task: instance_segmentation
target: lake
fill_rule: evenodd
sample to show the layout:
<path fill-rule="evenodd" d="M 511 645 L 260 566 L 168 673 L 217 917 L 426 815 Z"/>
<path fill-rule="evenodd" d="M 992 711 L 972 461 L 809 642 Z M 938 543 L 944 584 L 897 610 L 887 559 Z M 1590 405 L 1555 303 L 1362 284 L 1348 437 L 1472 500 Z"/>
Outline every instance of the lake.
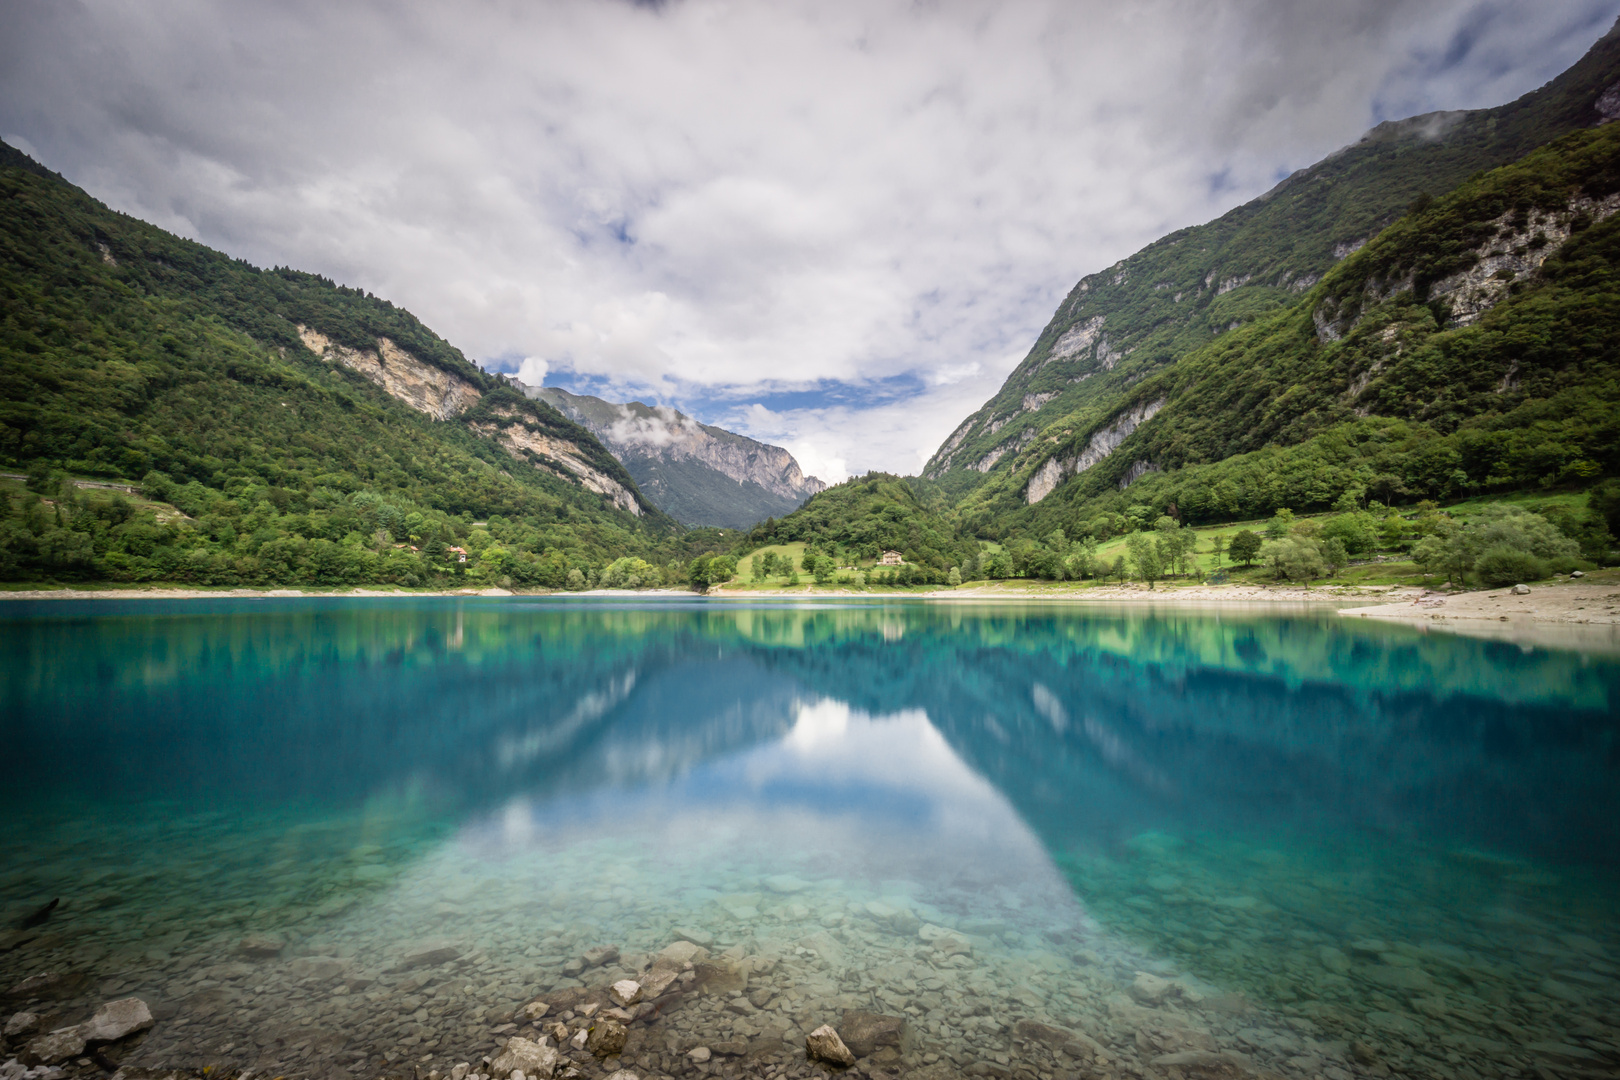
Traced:
<path fill-rule="evenodd" d="M 1604 656 L 1483 641 L 1333 615 L 1056 606 L 445 598 L 8 603 L 0 675 L 8 795 L 0 835 L 0 977 L 15 1054 L 40 1032 L 80 1021 L 104 1000 L 142 997 L 156 1025 L 103 1051 L 108 1065 L 250 1068 L 269 1076 L 477 1076 L 514 1036 L 560 1044 L 577 1076 L 808 1076 L 806 1033 L 832 1023 L 870 1076 L 1232 1078 L 1615 1076 L 1620 1055 L 1620 664 Z M 67 1075 L 101 1075 L 101 1064 L 66 1062 Z"/>

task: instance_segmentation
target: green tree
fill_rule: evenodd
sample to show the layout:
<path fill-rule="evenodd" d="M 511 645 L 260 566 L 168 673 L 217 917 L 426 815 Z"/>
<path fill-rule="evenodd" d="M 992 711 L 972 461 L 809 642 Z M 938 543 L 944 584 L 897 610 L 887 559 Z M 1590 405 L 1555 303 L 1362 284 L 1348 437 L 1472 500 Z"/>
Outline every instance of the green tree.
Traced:
<path fill-rule="evenodd" d="M 1266 525 L 1265 532 L 1268 539 L 1279 540 L 1289 535 L 1295 520 L 1295 514 L 1287 507 L 1277 509 L 1274 515 Z"/>
<path fill-rule="evenodd" d="M 1265 541 L 1259 554 L 1271 567 L 1277 579 L 1307 583 L 1326 574 L 1327 566 L 1317 542 L 1306 538 L 1286 537 L 1282 539 Z"/>
<path fill-rule="evenodd" d="M 1330 573 L 1337 573 L 1348 565 L 1349 557 L 1344 545 L 1339 539 L 1331 537 L 1321 543 L 1321 555 Z"/>
<path fill-rule="evenodd" d="M 1245 529 L 1235 534 L 1229 542 L 1228 552 L 1233 561 L 1239 561 L 1250 567 L 1259 556 L 1263 542 L 1260 536 L 1251 530 Z"/>
<path fill-rule="evenodd" d="M 1154 583 L 1163 577 L 1163 564 L 1157 538 L 1146 533 L 1138 531 L 1130 534 L 1126 541 L 1130 560 L 1138 576 L 1149 584 L 1150 589 L 1154 588 Z"/>

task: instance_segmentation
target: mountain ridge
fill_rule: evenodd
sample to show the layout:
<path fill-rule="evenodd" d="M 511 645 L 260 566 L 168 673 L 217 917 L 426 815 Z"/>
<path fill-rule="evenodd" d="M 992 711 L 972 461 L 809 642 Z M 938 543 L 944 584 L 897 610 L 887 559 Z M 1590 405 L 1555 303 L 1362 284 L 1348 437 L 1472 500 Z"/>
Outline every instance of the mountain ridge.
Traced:
<path fill-rule="evenodd" d="M 1067 475 L 1052 464 L 1060 444 L 1116 439 L 1119 432 L 1108 432 L 1130 387 L 1206 344 L 1267 314 L 1284 309 L 1401 214 L 1411 203 L 1454 188 L 1471 174 L 1514 161 L 1558 135 L 1620 117 L 1620 24 L 1619 20 L 1580 61 L 1539 89 L 1493 109 L 1444 111 L 1378 124 L 1362 139 L 1291 175 L 1266 193 L 1205 224 L 1174 231 L 1117 264 L 1079 280 L 997 394 L 962 422 L 931 456 L 921 475 L 942 485 L 955 501 L 1008 504 L 1034 491 L 1045 498 Z"/>
<path fill-rule="evenodd" d="M 789 451 L 699 421 L 668 406 L 649 406 L 639 401 L 615 403 L 589 395 L 576 395 L 556 387 L 536 387 L 507 376 L 507 381 L 531 399 L 543 401 L 593 433 L 616 456 L 649 499 L 684 525 L 748 529 L 762 520 L 789 514 L 828 485 L 814 477 L 806 477 Z"/>

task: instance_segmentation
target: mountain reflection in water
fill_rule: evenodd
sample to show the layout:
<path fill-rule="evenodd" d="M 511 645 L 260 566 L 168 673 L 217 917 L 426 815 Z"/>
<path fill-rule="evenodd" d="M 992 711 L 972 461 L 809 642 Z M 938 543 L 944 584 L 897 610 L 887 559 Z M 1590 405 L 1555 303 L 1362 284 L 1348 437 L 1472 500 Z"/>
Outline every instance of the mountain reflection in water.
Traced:
<path fill-rule="evenodd" d="M 0 680 L 15 771 L 0 890 L 9 913 L 63 895 L 62 913 L 0 955 L 5 986 L 53 965 L 91 977 L 61 1013 L 134 992 L 161 1002 L 168 1017 L 128 1053 L 131 1063 L 222 1063 L 315 1074 L 439 1068 L 495 1050 L 522 1002 L 634 978 L 677 933 L 705 941 L 728 986 L 630 1020 L 628 1048 L 604 1062 L 579 1051 L 586 1072 L 629 1064 L 653 1075 L 711 1071 L 685 1052 L 714 1043 L 713 1068 L 803 1069 L 804 1031 L 860 1008 L 907 1018 L 908 1042 L 865 1063 L 903 1071 L 1080 1067 L 1102 1074 L 1165 1070 L 1176 1053 L 1226 1054 L 1201 1066 L 1327 1076 L 1612 1066 L 1618 1049 L 1597 1035 L 1620 1001 L 1615 933 L 1619 668 L 1611 661 L 1311 615 L 1274 617 L 1083 609 L 856 604 L 810 606 L 438 600 L 43 604 L 8 622 Z M 245 963 L 236 946 L 245 933 L 280 935 L 282 956 Z M 612 942 L 621 959 L 583 971 L 578 955 Z"/>

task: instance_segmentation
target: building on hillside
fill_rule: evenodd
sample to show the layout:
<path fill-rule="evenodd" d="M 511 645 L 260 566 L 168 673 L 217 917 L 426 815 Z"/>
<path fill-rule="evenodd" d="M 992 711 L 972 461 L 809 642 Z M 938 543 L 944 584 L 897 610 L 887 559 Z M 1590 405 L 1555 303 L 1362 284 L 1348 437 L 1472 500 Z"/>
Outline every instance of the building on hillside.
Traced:
<path fill-rule="evenodd" d="M 455 555 L 458 563 L 466 563 L 468 560 L 468 553 L 463 547 L 457 546 L 451 546 L 447 548 L 448 553 Z"/>
<path fill-rule="evenodd" d="M 885 550 L 878 563 L 879 566 L 898 566 L 903 565 L 903 559 L 901 553 L 891 550 Z"/>

